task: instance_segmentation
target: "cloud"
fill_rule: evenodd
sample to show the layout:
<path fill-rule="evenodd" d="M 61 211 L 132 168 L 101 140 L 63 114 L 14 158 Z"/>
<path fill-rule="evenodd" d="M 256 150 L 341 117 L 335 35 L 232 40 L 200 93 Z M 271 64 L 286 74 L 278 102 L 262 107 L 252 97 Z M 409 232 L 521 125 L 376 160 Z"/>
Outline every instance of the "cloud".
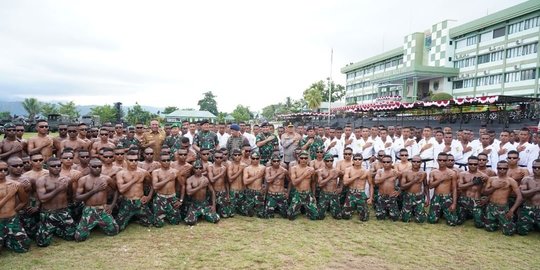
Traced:
<path fill-rule="evenodd" d="M 203 92 L 212 91 L 217 97 L 218 109 L 231 112 L 237 104 L 247 105 L 254 109 L 260 109 L 266 105 L 284 101 L 286 97 L 300 98 L 302 91 L 312 83 L 332 75 L 336 82 L 344 84 L 345 78 L 339 71 L 345 65 L 400 46 L 405 35 L 426 29 L 436 22 L 446 19 L 457 19 L 462 23 L 484 16 L 488 6 L 490 13 L 523 1 L 493 0 L 472 1 L 458 0 L 450 2 L 441 0 L 423 1 L 274 1 L 270 2 L 248 1 L 82 1 L 3 1 L 0 6 L 0 92 L 7 100 L 34 96 L 44 100 L 73 100 L 79 104 L 100 104 L 120 101 L 127 105 L 137 102 L 154 106 L 195 107 Z M 334 51 L 333 67 L 329 67 L 331 47 Z"/>

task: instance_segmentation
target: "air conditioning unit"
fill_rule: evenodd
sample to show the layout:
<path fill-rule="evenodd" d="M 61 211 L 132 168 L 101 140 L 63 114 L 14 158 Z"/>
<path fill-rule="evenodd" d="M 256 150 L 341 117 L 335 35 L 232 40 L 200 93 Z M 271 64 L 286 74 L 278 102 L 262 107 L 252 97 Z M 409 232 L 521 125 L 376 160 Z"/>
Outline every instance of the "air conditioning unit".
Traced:
<path fill-rule="evenodd" d="M 515 70 L 519 70 L 520 69 L 520 65 L 515 65 L 514 68 Z"/>
<path fill-rule="evenodd" d="M 488 75 L 489 73 L 488 69 L 487 71 L 486 69 L 483 73 L 485 74 L 483 75 Z"/>
<path fill-rule="evenodd" d="M 516 44 L 518 45 L 522 43 L 522 40 L 518 40 L 520 39 L 516 40 Z"/>
<path fill-rule="evenodd" d="M 489 49 L 489 51 L 493 51 L 495 48 L 492 46 L 490 46 Z"/>

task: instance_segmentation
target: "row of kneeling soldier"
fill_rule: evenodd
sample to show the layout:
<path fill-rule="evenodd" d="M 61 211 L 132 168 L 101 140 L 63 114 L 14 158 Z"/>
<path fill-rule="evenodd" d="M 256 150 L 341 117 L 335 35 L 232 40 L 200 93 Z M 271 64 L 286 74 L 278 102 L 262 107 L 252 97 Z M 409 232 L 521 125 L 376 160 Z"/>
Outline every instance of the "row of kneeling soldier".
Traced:
<path fill-rule="evenodd" d="M 292 220 L 303 213 L 313 220 L 324 219 L 328 213 L 335 219 L 350 219 L 357 212 L 361 221 L 368 221 L 371 205 L 378 220 L 389 219 L 393 221 L 437 223 L 442 216 L 449 226 L 461 225 L 470 218 L 476 227 L 494 231 L 500 228 L 505 235 L 519 234 L 526 235 L 540 226 L 540 159 L 531 161 L 532 175 L 527 168 L 519 166 L 520 153 L 517 149 L 505 152 L 505 159 L 497 161 L 496 168 L 488 168 L 489 154 L 484 151 L 467 157 L 465 171 L 456 166 L 454 154 L 441 151 L 431 160 L 426 161 L 420 154 L 434 145 L 430 142 L 419 148 L 421 153 L 410 156 L 407 143 L 392 156 L 381 149 L 375 155 L 367 157 L 350 147 L 343 148 L 340 159 L 328 151 L 333 145 L 317 144 L 315 139 L 306 136 L 294 150 L 293 159 L 285 160 L 281 152 L 265 148 L 265 144 L 274 141 L 274 135 L 264 135 L 255 149 L 246 143 L 237 148 L 191 148 L 179 147 L 173 150 L 163 145 L 156 154 L 152 145 L 142 148 L 133 145 L 125 146 L 104 143 L 90 151 L 84 147 L 77 149 L 66 147 L 46 160 L 40 150 L 29 153 L 29 168 L 21 157 L 11 156 L 5 161 L 0 161 L 0 240 L 2 245 L 17 252 L 28 251 L 31 239 L 41 248 L 50 245 L 54 234 L 66 240 L 85 241 L 94 227 L 99 227 L 107 235 L 116 235 L 134 221 L 144 226 L 162 227 L 165 223 L 194 225 L 201 219 L 214 223 L 237 214 L 262 218 L 273 218 L 276 214 Z M 426 169 L 426 162 L 431 162 L 431 170 Z"/>

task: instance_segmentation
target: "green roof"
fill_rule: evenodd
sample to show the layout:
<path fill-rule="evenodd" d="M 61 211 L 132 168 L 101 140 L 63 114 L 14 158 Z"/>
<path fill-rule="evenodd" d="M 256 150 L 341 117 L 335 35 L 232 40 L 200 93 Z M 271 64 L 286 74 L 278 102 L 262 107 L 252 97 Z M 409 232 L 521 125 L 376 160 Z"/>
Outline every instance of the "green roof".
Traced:
<path fill-rule="evenodd" d="M 184 110 L 183 110 L 177 110 L 169 114 L 166 114 L 163 116 L 168 117 L 174 117 L 193 118 L 215 118 L 217 117 L 213 114 L 207 111 Z"/>
<path fill-rule="evenodd" d="M 386 60 L 400 55 L 403 55 L 404 51 L 402 46 L 398 48 L 394 49 L 375 56 L 366 59 L 362 61 L 357 62 L 350 65 L 346 66 L 341 69 L 341 73 L 346 73 L 353 70 L 367 66 L 371 64 L 372 64 Z"/>
<path fill-rule="evenodd" d="M 492 25 L 507 21 L 511 19 L 531 13 L 540 10 L 540 1 L 536 0 L 532 0 L 508 8 L 483 17 L 475 20 L 450 29 L 450 37 L 453 38 L 488 27 L 492 26 Z"/>

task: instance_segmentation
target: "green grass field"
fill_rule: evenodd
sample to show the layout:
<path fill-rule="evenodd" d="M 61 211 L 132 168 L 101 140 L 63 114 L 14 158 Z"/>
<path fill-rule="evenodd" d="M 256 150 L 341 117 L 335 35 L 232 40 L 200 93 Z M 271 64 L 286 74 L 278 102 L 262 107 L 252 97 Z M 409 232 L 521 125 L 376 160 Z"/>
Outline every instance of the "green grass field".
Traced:
<path fill-rule="evenodd" d="M 377 221 L 371 214 L 371 220 L 366 223 L 356 220 L 335 220 L 328 218 L 322 221 L 310 221 L 304 217 L 291 221 L 279 218 L 268 220 L 255 218 L 239 217 L 223 220 L 216 224 L 202 222 L 192 227 L 184 225 L 167 225 L 163 228 L 148 228 L 133 224 L 117 236 L 107 237 L 98 230 L 93 231 L 89 240 L 81 243 L 69 242 L 56 238 L 50 247 L 42 248 L 33 245 L 29 253 L 19 254 L 4 250 L 0 255 L 1 269 L 94 269 L 101 268 L 126 269 L 156 268 L 160 269 L 213 268 L 272 269 L 345 269 L 356 268 L 379 269 L 534 269 L 540 267 L 540 233 L 535 232 L 526 237 L 520 236 L 505 237 L 500 232 L 490 233 L 477 229 L 469 222 L 462 226 L 452 227 L 442 224 L 420 224 L 385 221 Z"/>

